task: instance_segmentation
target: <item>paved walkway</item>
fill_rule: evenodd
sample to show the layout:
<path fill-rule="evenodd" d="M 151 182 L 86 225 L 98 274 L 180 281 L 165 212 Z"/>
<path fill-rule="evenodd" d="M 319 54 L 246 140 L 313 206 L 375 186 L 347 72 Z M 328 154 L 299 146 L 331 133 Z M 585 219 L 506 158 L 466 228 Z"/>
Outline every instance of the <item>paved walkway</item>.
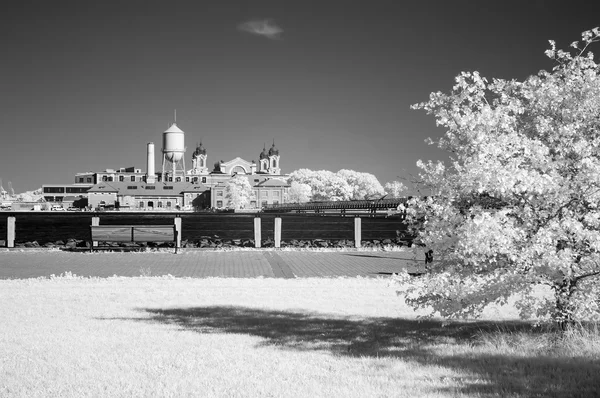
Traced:
<path fill-rule="evenodd" d="M 368 251 L 322 252 L 259 250 L 222 252 L 212 251 L 187 251 L 177 254 L 163 252 L 159 253 L 116 252 L 78 253 L 54 251 L 0 251 L 0 279 L 16 279 L 42 277 L 70 272 L 79 276 L 109 277 L 114 275 L 121 276 L 157 276 L 170 274 L 176 277 L 204 278 L 209 277 L 233 277 L 238 278 L 269 277 L 274 278 L 360 276 L 372 277 L 394 273 L 410 266 L 411 252 L 380 252 Z"/>

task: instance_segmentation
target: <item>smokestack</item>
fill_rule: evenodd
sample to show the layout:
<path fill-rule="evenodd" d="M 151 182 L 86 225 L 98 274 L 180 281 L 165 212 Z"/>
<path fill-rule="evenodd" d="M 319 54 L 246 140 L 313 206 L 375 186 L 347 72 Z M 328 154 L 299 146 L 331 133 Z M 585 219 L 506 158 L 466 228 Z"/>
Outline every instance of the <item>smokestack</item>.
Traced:
<path fill-rule="evenodd" d="M 155 165 L 154 145 L 151 141 L 147 145 L 147 169 L 146 182 L 152 184 L 156 182 Z"/>

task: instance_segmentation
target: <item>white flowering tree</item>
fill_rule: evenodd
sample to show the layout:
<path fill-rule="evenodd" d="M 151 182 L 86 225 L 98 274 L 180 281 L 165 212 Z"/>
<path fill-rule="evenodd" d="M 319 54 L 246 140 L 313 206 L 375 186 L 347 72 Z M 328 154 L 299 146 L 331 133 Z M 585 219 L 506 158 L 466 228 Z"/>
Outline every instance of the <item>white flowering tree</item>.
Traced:
<path fill-rule="evenodd" d="M 354 200 L 373 199 L 381 198 L 385 194 L 384 189 L 375 176 L 369 173 L 359 172 L 352 170 L 342 169 L 335 174 L 344 179 L 352 189 L 352 194 L 350 198 Z"/>
<path fill-rule="evenodd" d="M 288 193 L 288 202 L 293 203 L 304 203 L 310 201 L 312 194 L 310 185 L 293 181 L 290 186 Z"/>
<path fill-rule="evenodd" d="M 387 182 L 384 186 L 385 193 L 387 194 L 389 198 L 400 198 L 406 189 L 405 185 L 401 182 L 397 181 L 393 181 L 391 182 Z"/>
<path fill-rule="evenodd" d="M 246 207 L 250 201 L 250 198 L 252 194 L 252 188 L 249 182 L 247 177 L 243 175 L 236 175 L 228 181 L 227 186 L 225 192 L 225 196 L 228 201 L 228 207 L 235 209 L 241 209 Z"/>
<path fill-rule="evenodd" d="M 450 94 L 432 93 L 429 101 L 412 106 L 435 116 L 438 125 L 447 129 L 437 145 L 451 154 L 449 163 L 419 162 L 422 181 L 432 191 L 432 197 L 413 199 L 407 206 L 408 215 L 420 243 L 433 250 L 435 257 L 425 276 L 412 281 L 405 293 L 409 304 L 451 317 L 475 315 L 490 302 L 504 303 L 511 294 L 519 293 L 526 297 L 518 302 L 522 316 L 547 315 L 561 324 L 598 315 L 600 287 L 600 69 L 588 47 L 600 39 L 600 32 L 597 28 L 582 34 L 582 41 L 571 43 L 572 51 L 557 50 L 553 41 L 546 55 L 557 63 L 551 72 L 543 71 L 522 81 L 495 79 L 489 81 L 476 73 L 460 73 Z M 534 300 L 532 294 L 539 285 L 548 286 L 554 294 L 545 301 Z"/>

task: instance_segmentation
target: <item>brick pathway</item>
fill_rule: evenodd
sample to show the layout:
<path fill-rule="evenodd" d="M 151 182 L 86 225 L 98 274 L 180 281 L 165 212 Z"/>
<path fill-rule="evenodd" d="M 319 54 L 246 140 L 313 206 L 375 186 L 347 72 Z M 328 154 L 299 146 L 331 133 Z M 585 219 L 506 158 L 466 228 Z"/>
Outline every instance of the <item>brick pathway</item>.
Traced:
<path fill-rule="evenodd" d="M 169 274 L 178 277 L 204 278 L 209 277 L 233 277 L 240 278 L 263 277 L 291 278 L 298 277 L 318 277 L 357 276 L 374 277 L 380 275 L 388 275 L 410 266 L 411 253 L 402 252 L 375 252 L 359 251 L 337 252 L 323 252 L 258 250 L 221 252 L 213 251 L 187 251 L 178 254 L 166 253 L 123 253 L 117 252 L 77 253 L 54 251 L 0 251 L 0 279 L 17 279 L 56 275 L 68 272 L 81 276 L 109 277 L 114 275 L 121 276 L 157 276 Z"/>

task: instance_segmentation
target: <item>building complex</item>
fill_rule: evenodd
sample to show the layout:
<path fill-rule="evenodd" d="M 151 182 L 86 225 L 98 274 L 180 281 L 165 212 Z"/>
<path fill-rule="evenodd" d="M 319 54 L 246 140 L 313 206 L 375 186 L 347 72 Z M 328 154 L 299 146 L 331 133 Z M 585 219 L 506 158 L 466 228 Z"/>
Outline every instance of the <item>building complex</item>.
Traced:
<path fill-rule="evenodd" d="M 44 197 L 48 202 L 63 203 L 69 205 L 80 198 L 87 198 L 88 206 L 92 208 L 115 208 L 137 210 L 149 210 L 216 209 L 229 208 L 231 204 L 227 196 L 228 182 L 234 177 L 247 179 L 252 189 L 247 209 L 259 209 L 268 204 L 286 203 L 289 187 L 286 181 L 288 176 L 281 173 L 279 151 L 274 144 L 267 150 L 265 145 L 257 161 L 247 161 L 239 157 L 226 162 L 218 160 L 210 170 L 207 161 L 207 150 L 200 141 L 191 156 L 191 168 L 185 169 L 185 133 L 174 123 L 163 133 L 161 153 L 162 162 L 160 171 L 155 171 L 155 144 L 151 142 L 146 145 L 146 171 L 133 167 L 104 170 L 100 172 L 91 172 L 76 173 L 74 184 L 62 185 L 42 185 Z"/>

